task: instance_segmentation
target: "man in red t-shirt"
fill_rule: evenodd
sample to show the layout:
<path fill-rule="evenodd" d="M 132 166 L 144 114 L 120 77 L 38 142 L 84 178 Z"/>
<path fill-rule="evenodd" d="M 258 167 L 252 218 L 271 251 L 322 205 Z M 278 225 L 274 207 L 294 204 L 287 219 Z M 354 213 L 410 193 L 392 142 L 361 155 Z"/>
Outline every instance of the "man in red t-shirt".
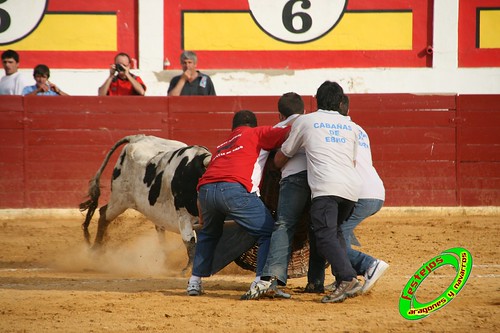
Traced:
<path fill-rule="evenodd" d="M 124 53 L 120 53 L 115 56 L 115 63 L 110 65 L 109 76 L 103 84 L 98 90 L 98 96 L 113 96 L 136 95 L 144 95 L 146 90 L 146 86 L 140 77 L 130 73 L 130 58 L 128 54 Z"/>
<path fill-rule="evenodd" d="M 232 131 L 227 140 L 218 146 L 206 171 L 199 181 L 198 186 L 200 210 L 200 214 L 203 227 L 197 234 L 197 241 L 192 274 L 188 284 L 187 293 L 191 296 L 199 296 L 202 292 L 201 277 L 207 277 L 211 275 L 215 249 L 222 234 L 225 220 L 233 220 L 255 238 L 259 247 L 257 256 L 256 279 L 260 279 L 269 249 L 270 240 L 274 225 L 274 219 L 260 198 L 259 189 L 263 168 L 267 159 L 259 158 L 261 150 L 272 150 L 281 146 L 289 131 L 289 127 L 257 126 L 257 120 L 254 112 L 243 110 L 234 114 Z"/>

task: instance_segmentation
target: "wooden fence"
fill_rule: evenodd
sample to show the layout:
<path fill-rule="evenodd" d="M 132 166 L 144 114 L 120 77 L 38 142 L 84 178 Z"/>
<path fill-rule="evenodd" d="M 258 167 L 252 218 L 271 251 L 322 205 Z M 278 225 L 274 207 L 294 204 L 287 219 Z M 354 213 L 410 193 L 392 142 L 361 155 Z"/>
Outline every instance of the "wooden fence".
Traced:
<path fill-rule="evenodd" d="M 76 208 L 86 195 L 88 181 L 96 172 L 109 148 L 123 136 L 140 133 L 179 140 L 191 144 L 202 144 L 212 149 L 228 135 L 234 111 L 246 108 L 257 113 L 259 125 L 272 125 L 278 122 L 277 106 L 278 96 L 139 97 L 42 97 L 0 96 L 0 208 Z M 500 206 L 500 95 L 464 95 L 352 94 L 350 116 L 370 134 L 374 163 L 384 181 L 387 191 L 386 206 Z M 108 187 L 103 190 L 103 203 L 108 195 L 110 174 L 117 156 L 118 151 L 105 172 L 102 183 Z M 305 100 L 307 113 L 315 110 L 315 99 L 306 95 Z"/>

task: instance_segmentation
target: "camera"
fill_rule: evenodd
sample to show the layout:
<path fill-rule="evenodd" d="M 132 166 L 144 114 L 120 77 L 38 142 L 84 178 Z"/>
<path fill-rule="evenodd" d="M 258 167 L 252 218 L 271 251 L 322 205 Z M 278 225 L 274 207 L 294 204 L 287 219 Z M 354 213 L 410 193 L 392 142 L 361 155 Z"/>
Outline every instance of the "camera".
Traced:
<path fill-rule="evenodd" d="M 115 66 L 116 70 L 120 72 L 124 72 L 125 70 L 125 69 L 122 65 L 117 63 L 116 65 L 115 63 Z"/>

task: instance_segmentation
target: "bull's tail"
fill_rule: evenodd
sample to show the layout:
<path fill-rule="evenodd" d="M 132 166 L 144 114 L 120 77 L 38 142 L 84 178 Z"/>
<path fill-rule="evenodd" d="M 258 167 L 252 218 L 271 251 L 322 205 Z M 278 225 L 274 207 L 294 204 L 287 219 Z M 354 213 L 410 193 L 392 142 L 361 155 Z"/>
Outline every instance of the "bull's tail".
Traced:
<path fill-rule="evenodd" d="M 88 210 L 86 216 L 85 220 L 82 225 L 82 228 L 84 232 L 84 236 L 87 243 L 90 243 L 90 235 L 88 231 L 88 227 L 96 209 L 97 209 L 98 205 L 98 200 L 100 196 L 100 178 L 109 160 L 116 149 L 122 145 L 126 143 L 135 142 L 143 138 L 145 135 L 130 135 L 132 136 L 127 136 L 116 142 L 114 146 L 110 149 L 100 167 L 94 177 L 90 180 L 89 184 L 88 195 L 89 199 L 87 201 L 80 203 L 79 208 L 81 212 Z"/>

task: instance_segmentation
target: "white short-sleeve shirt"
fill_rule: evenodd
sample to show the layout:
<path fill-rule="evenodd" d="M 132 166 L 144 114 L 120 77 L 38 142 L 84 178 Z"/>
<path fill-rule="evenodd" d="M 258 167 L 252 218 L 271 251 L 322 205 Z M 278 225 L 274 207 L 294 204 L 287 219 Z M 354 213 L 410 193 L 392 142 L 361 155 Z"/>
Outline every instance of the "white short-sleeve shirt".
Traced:
<path fill-rule="evenodd" d="M 30 80 L 21 73 L 17 71 L 16 73 L 2 77 L 0 80 L 0 95 L 21 95 L 24 88 L 25 87 L 32 84 Z"/>
<path fill-rule="evenodd" d="M 293 157 L 303 146 L 307 159 L 308 181 L 313 198 L 320 196 L 333 195 L 354 201 L 358 201 L 361 184 L 361 180 L 354 163 L 357 154 L 359 129 L 348 117 L 342 115 L 336 111 L 319 110 L 315 112 L 301 116 L 294 122 L 288 139 L 283 143 L 281 150 L 286 157 Z"/>
<path fill-rule="evenodd" d="M 288 176 L 298 173 L 307 169 L 307 162 L 304 148 L 300 148 L 297 152 L 293 157 L 288 160 L 286 164 L 282 167 L 281 172 L 281 178 L 285 178 Z M 294 119 L 300 116 L 299 114 L 293 114 L 283 121 L 277 124 L 276 127 L 282 127 L 286 126 Z"/>
<path fill-rule="evenodd" d="M 385 200 L 385 190 L 383 182 L 373 165 L 370 142 L 369 137 L 362 127 L 354 123 L 353 124 L 358 127 L 359 132 L 358 143 L 359 141 L 358 152 L 356 162 L 356 168 L 362 180 L 362 184 L 359 196 L 360 199 L 374 199 Z"/>

